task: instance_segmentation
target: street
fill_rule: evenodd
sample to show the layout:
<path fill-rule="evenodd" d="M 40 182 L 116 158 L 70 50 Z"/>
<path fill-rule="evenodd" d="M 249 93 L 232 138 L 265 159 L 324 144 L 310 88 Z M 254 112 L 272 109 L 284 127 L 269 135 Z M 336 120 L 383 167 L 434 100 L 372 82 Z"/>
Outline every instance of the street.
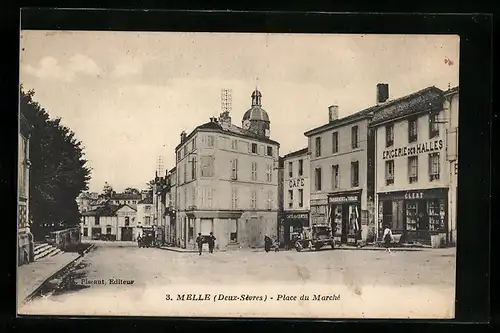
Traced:
<path fill-rule="evenodd" d="M 213 254 L 180 253 L 154 248 L 138 248 L 135 243 L 112 242 L 97 244 L 95 249 L 86 255 L 78 266 L 65 277 L 64 289 L 55 291 L 48 296 L 35 299 L 24 307 L 25 313 L 40 312 L 55 314 L 70 311 L 67 305 L 73 306 L 76 313 L 83 311 L 80 307 L 86 304 L 88 314 L 90 304 L 85 302 L 101 300 L 110 301 L 107 295 L 125 304 L 129 298 L 152 302 L 144 293 L 158 294 L 162 301 L 167 290 L 174 294 L 187 285 L 195 289 L 210 292 L 216 288 L 223 291 L 245 288 L 245 292 L 280 287 L 292 286 L 295 291 L 328 286 L 341 286 L 355 295 L 369 295 L 370 290 L 380 292 L 390 290 L 398 299 L 403 291 L 408 300 L 412 299 L 411 291 L 422 297 L 426 288 L 440 297 L 453 303 L 455 276 L 455 249 L 436 249 L 408 252 L 395 252 L 352 250 L 324 250 L 317 252 L 305 252 L 288 251 L 266 253 L 247 250 L 232 252 L 217 252 Z"/>

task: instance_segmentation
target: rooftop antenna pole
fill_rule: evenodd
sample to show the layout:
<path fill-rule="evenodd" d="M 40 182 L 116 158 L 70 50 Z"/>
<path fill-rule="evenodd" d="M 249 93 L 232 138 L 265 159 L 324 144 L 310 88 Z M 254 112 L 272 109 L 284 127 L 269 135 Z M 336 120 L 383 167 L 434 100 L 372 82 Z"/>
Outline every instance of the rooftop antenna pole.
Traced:
<path fill-rule="evenodd" d="M 221 109 L 222 113 L 227 114 L 231 112 L 232 110 L 232 89 L 222 89 L 221 92 Z"/>
<path fill-rule="evenodd" d="M 157 159 L 157 171 L 158 175 L 162 175 L 163 173 L 163 159 L 161 155 L 159 155 Z"/>

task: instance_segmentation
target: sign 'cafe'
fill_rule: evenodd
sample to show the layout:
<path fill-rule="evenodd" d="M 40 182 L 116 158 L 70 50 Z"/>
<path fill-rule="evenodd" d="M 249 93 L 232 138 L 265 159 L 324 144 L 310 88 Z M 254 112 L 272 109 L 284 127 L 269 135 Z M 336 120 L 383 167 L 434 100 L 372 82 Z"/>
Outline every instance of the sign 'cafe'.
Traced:
<path fill-rule="evenodd" d="M 408 146 L 402 147 L 386 150 L 383 152 L 382 159 L 390 159 L 407 156 L 412 156 L 424 153 L 439 151 L 443 148 L 443 139 L 436 140 L 422 143 L 412 146 Z"/>

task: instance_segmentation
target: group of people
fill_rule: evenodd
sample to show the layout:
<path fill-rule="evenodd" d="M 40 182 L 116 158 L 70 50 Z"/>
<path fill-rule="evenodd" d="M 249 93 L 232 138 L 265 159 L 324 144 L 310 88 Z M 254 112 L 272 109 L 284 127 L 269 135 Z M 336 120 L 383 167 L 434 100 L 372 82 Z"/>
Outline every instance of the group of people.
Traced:
<path fill-rule="evenodd" d="M 215 237 L 211 231 L 208 237 L 206 237 L 206 243 L 208 243 L 209 249 L 209 253 L 213 253 L 213 249 L 214 251 L 216 237 Z M 205 243 L 205 237 L 200 233 L 198 233 L 198 238 L 197 236 L 196 242 L 198 246 L 198 250 L 200 257 L 202 253 L 203 243 Z"/>

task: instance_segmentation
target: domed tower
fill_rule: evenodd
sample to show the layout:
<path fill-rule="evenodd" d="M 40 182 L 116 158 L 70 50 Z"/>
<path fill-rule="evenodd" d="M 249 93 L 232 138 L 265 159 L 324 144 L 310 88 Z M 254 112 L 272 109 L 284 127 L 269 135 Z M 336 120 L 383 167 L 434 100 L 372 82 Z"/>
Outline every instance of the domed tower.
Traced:
<path fill-rule="evenodd" d="M 260 91 L 256 88 L 252 95 L 252 105 L 250 109 L 246 111 L 243 117 L 242 122 L 242 127 L 247 130 L 251 131 L 257 135 L 268 138 L 270 137 L 270 124 L 269 117 L 266 111 L 262 107 L 261 101 L 262 95 Z"/>

